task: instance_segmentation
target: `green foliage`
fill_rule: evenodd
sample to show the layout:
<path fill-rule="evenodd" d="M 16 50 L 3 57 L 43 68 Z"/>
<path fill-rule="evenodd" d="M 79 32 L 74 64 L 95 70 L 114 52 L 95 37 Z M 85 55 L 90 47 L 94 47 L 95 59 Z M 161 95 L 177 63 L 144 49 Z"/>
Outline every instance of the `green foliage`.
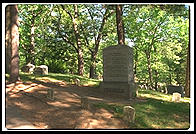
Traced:
<path fill-rule="evenodd" d="M 187 51 L 187 47 L 189 43 L 189 26 L 188 9 L 183 5 L 123 5 L 123 19 L 124 23 L 126 40 L 128 39 L 134 42 L 134 71 L 136 72 L 135 77 L 136 82 L 155 86 L 156 82 L 158 85 L 175 84 L 179 84 L 183 86 L 185 85 L 185 76 Z M 77 74 L 78 68 L 78 57 L 76 48 L 76 40 L 73 28 L 72 20 L 68 13 L 65 12 L 60 5 L 49 4 L 45 5 L 40 4 L 36 5 L 19 4 L 19 16 L 21 20 L 19 29 L 20 35 L 20 67 L 26 64 L 28 59 L 31 57 L 30 52 L 30 43 L 31 27 L 33 15 L 36 16 L 35 23 L 35 60 L 36 65 L 46 64 L 49 68 L 49 72 Z M 108 14 L 114 10 L 112 6 L 100 4 L 78 4 L 78 18 L 77 23 L 80 34 L 84 60 L 84 76 L 87 77 L 89 76 L 90 67 L 92 63 L 91 58 L 92 53 L 95 49 L 95 38 L 97 38 L 104 14 L 108 8 Z M 95 73 L 101 78 L 103 74 L 103 49 L 108 46 L 117 44 L 116 21 L 115 13 L 109 16 L 103 28 L 102 36 L 96 58 L 96 64 Z M 64 5 L 65 9 L 69 10 L 72 15 L 74 15 L 73 5 Z M 149 80 L 149 71 L 151 71 L 152 77 L 151 84 Z M 147 69 L 150 65 L 151 70 Z"/>

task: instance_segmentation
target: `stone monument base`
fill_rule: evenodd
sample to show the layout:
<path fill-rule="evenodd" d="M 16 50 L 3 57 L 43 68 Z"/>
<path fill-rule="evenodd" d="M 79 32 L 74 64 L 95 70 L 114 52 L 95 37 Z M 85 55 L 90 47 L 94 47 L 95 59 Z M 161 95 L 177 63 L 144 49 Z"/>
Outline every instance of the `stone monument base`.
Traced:
<path fill-rule="evenodd" d="M 109 96 L 107 97 L 113 96 L 119 98 L 124 98 L 122 99 L 128 100 L 132 99 L 136 97 L 136 89 L 134 85 L 135 84 L 132 84 L 124 82 L 101 82 L 99 86 L 100 86 L 100 90 L 103 92 L 104 96 Z"/>

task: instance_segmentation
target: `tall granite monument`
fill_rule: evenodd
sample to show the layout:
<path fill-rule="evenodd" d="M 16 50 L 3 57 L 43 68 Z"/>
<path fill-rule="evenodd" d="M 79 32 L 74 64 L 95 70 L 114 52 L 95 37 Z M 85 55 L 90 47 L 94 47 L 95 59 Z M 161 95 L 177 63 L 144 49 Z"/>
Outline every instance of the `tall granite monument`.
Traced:
<path fill-rule="evenodd" d="M 136 90 L 134 82 L 133 71 L 133 49 L 130 47 L 126 45 L 113 45 L 115 46 L 110 46 L 104 49 L 103 52 L 103 81 L 104 82 L 100 83 L 100 89 L 104 91 L 104 94 L 109 96 L 112 95 L 116 95 L 117 97 L 121 97 L 127 100 L 134 98 L 136 95 Z"/>

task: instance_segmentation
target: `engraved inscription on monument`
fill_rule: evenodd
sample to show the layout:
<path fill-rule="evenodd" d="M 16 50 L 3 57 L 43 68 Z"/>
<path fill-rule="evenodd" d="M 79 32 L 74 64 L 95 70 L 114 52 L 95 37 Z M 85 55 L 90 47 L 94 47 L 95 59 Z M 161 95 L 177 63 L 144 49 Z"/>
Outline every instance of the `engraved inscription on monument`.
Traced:
<path fill-rule="evenodd" d="M 125 46 L 111 46 L 105 49 L 104 50 L 104 55 L 103 53 L 104 61 L 104 81 L 128 82 L 129 83 L 134 78 L 130 75 L 133 75 L 132 71 L 133 67 L 133 61 L 131 54 L 132 54 L 132 50 L 130 47 L 123 45 Z"/>
<path fill-rule="evenodd" d="M 133 97 L 131 96 L 134 96 L 135 89 L 134 88 L 133 69 L 133 52 L 132 48 L 126 45 L 117 45 L 113 46 L 110 46 L 104 49 L 103 52 L 103 81 L 100 85 L 100 88 L 103 89 L 104 93 L 105 94 L 111 96 L 109 95 L 116 94 L 118 99 L 120 96 L 126 99 L 129 99 Z"/>

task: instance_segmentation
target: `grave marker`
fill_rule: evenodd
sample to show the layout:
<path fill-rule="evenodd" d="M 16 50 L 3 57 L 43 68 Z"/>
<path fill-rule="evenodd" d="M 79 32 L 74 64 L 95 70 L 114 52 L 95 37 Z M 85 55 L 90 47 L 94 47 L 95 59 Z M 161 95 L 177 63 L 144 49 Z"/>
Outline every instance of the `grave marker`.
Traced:
<path fill-rule="evenodd" d="M 176 102 L 180 102 L 181 96 L 181 94 L 179 93 L 173 93 L 172 100 L 172 101 Z"/>
<path fill-rule="evenodd" d="M 52 89 L 48 89 L 47 92 L 47 98 L 51 100 L 54 100 L 54 90 Z"/>
<path fill-rule="evenodd" d="M 136 95 L 136 90 L 134 82 L 133 69 L 133 49 L 130 47 L 126 45 L 117 45 L 113 46 L 110 46 L 104 49 L 103 52 L 103 81 L 100 85 L 100 90 L 103 90 L 105 95 L 109 95 L 113 94 L 119 96 L 117 97 L 122 97 L 126 99 L 130 99 L 135 97 Z"/>
<path fill-rule="evenodd" d="M 128 123 L 134 123 L 135 119 L 135 109 L 133 107 L 129 106 L 124 106 L 123 111 L 123 120 Z"/>

